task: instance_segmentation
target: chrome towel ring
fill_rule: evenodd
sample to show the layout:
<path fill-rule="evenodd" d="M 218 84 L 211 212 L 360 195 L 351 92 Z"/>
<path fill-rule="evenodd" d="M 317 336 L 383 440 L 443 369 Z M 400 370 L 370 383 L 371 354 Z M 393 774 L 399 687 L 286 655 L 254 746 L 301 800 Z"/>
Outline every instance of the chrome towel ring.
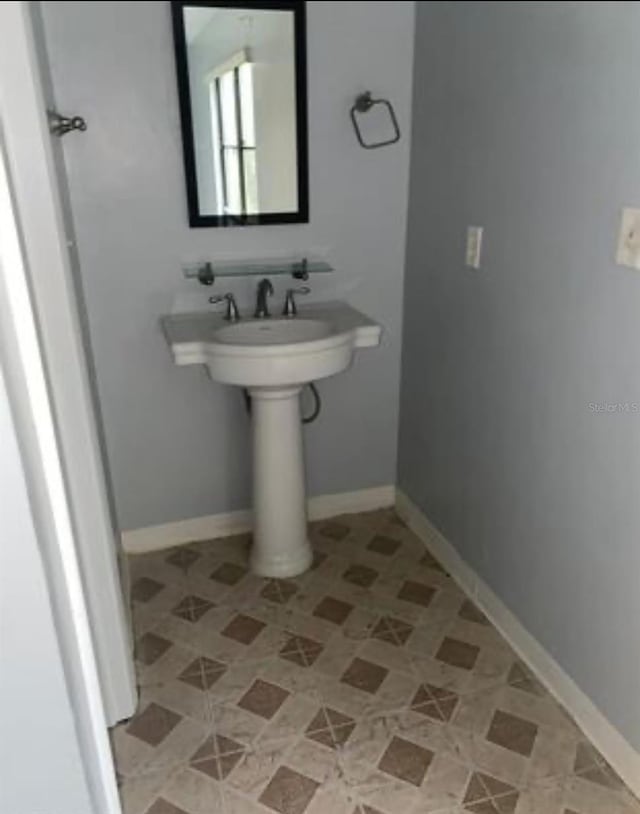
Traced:
<path fill-rule="evenodd" d="M 371 92 L 368 91 L 356 97 L 355 101 L 350 110 L 350 116 L 359 144 L 365 149 L 374 149 L 395 143 L 399 141 L 401 137 L 400 129 L 393 106 L 389 100 L 381 98 L 377 99 L 372 98 Z M 375 105 L 382 105 L 388 111 L 394 131 L 394 136 L 383 141 L 368 143 L 363 138 L 358 121 L 358 114 L 364 114 L 371 110 Z"/>

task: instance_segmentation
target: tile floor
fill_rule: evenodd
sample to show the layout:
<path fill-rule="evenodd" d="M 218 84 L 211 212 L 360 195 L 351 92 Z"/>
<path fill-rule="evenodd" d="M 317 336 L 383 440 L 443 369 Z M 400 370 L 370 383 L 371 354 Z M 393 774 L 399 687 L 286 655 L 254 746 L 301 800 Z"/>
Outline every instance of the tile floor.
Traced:
<path fill-rule="evenodd" d="M 313 569 L 298 579 L 262 580 L 247 572 L 248 535 L 131 558 L 132 594 L 141 700 L 137 716 L 112 731 L 125 814 L 495 814 L 640 814 L 640 805 L 566 714 L 545 691 L 482 614 L 457 587 L 420 542 L 390 510 L 341 517 L 311 526 L 316 557 Z"/>

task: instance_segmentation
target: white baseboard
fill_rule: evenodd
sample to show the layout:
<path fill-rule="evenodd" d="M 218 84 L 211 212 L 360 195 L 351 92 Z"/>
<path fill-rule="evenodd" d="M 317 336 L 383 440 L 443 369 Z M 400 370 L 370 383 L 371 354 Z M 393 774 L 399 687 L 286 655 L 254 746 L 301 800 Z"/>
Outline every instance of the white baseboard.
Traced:
<path fill-rule="evenodd" d="M 459 585 L 483 611 L 508 642 L 550 692 L 565 708 L 590 740 L 635 794 L 640 797 L 640 755 L 602 713 L 490 588 L 460 556 L 456 550 L 430 522 L 422 512 L 401 490 L 397 490 L 396 507 L 398 514 L 426 545 Z"/>
<path fill-rule="evenodd" d="M 166 524 L 122 532 L 122 545 L 127 554 L 138 554 L 172 547 L 194 541 L 213 539 L 246 532 L 251 528 L 252 517 L 250 509 L 193 518 Z M 308 515 L 310 520 L 319 520 L 347 513 L 355 513 L 393 506 L 395 502 L 395 485 L 387 485 L 350 492 L 322 495 L 310 498 L 308 502 Z"/>

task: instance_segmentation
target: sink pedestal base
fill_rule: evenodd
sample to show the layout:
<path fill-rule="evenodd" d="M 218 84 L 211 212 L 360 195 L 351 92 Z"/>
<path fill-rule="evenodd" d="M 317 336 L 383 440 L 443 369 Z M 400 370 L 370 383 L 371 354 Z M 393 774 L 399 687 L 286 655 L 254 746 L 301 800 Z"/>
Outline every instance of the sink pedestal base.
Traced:
<path fill-rule="evenodd" d="M 261 576 L 279 578 L 292 577 L 305 571 L 312 565 L 313 553 L 307 535 L 305 474 L 299 397 L 302 387 L 297 386 L 278 389 L 251 388 L 253 432 L 253 509 L 254 517 L 253 544 L 250 561 L 253 572 Z"/>

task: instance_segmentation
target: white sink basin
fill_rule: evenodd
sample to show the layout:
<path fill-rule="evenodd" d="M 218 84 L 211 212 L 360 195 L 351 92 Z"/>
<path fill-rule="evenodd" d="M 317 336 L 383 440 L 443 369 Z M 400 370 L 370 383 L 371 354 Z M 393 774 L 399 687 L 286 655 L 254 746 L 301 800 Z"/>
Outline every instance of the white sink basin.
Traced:
<path fill-rule="evenodd" d="M 226 344 L 233 344 L 246 346 L 253 345 L 280 345 L 312 341 L 326 337 L 331 334 L 331 327 L 326 321 L 301 318 L 290 318 L 278 319 L 269 318 L 260 320 L 242 321 L 218 330 L 215 339 Z"/>
<path fill-rule="evenodd" d="M 211 312 L 175 315 L 163 318 L 164 331 L 177 365 L 205 364 L 212 378 L 218 382 L 252 388 L 299 385 L 336 374 L 350 366 L 356 348 L 377 346 L 380 340 L 381 327 L 367 317 L 344 303 L 332 303 L 301 309 L 298 316 L 290 318 L 245 319 L 235 323 L 226 322 L 221 314 Z"/>
<path fill-rule="evenodd" d="M 213 380 L 247 388 L 251 396 L 253 435 L 253 543 L 251 562 L 254 572 L 265 577 L 292 577 L 310 568 L 314 554 L 307 538 L 305 476 L 299 395 L 304 384 L 336 374 L 350 367 L 356 348 L 378 346 L 382 327 L 344 303 L 331 303 L 326 305 L 304 308 L 298 316 L 290 318 L 245 319 L 231 324 L 221 314 L 209 312 L 168 316 L 163 319 L 163 328 L 177 365 L 205 364 Z"/>

